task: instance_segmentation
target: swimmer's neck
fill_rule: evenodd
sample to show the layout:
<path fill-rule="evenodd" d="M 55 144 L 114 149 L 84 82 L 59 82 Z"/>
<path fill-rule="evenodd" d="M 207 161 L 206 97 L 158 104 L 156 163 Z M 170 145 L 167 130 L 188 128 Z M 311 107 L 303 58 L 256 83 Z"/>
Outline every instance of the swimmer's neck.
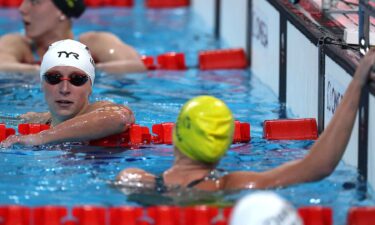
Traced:
<path fill-rule="evenodd" d="M 66 121 L 74 118 L 84 114 L 89 110 L 90 106 L 90 105 L 88 102 L 82 109 L 81 111 L 80 111 L 75 115 L 68 117 L 59 117 L 55 115 L 51 112 L 51 127 L 54 127 Z M 84 122 L 86 121 L 81 121 Z"/>
<path fill-rule="evenodd" d="M 175 157 L 177 158 L 173 166 L 163 173 L 163 177 L 166 183 L 173 185 L 186 186 L 190 184 L 191 182 L 196 181 L 202 179 L 208 175 L 215 167 L 215 166 L 202 163 L 192 160 L 186 157 L 185 158 L 181 157 L 182 158 Z"/>
<path fill-rule="evenodd" d="M 178 150 L 175 150 L 175 158 L 174 163 L 171 168 L 166 171 L 166 174 L 171 173 L 175 173 L 183 175 L 184 174 L 190 174 L 192 173 L 197 174 L 198 177 L 201 177 L 206 174 L 215 169 L 217 164 L 208 164 L 196 161 L 189 158 L 180 153 Z"/>
<path fill-rule="evenodd" d="M 74 37 L 73 33 L 71 29 L 54 29 L 56 30 L 40 37 L 31 39 L 30 43 L 31 42 L 36 47 L 38 55 L 44 55 L 44 54 L 48 49 L 49 46 L 53 43 L 60 40 L 69 39 L 74 39 Z"/>

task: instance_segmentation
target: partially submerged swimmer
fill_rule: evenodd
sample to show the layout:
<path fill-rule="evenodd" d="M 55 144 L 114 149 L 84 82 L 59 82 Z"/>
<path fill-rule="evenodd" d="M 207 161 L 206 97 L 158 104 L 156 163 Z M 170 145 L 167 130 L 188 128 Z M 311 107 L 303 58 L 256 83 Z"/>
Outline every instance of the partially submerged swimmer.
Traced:
<path fill-rule="evenodd" d="M 67 39 L 77 39 L 82 43 L 89 47 L 96 64 L 96 68 L 111 73 L 141 72 L 146 70 L 140 56 L 133 47 L 123 42 L 120 38 L 113 34 L 108 32 L 86 32 L 75 38 L 72 30 L 73 22 L 73 18 L 78 18 L 85 12 L 85 0 L 23 0 L 19 8 L 24 25 L 25 34 L 6 34 L 0 37 L 0 71 L 18 72 L 39 73 L 40 67 L 38 63 L 48 49 L 48 46 L 57 41 Z"/>
<path fill-rule="evenodd" d="M 189 187 L 207 191 L 230 190 L 250 188 L 255 189 L 281 187 L 304 182 L 310 182 L 320 180 L 332 173 L 340 160 L 346 148 L 356 116 L 362 87 L 369 81 L 371 86 L 375 84 L 375 75 L 369 71 L 371 67 L 375 62 L 375 50 L 371 51 L 362 59 L 348 88 L 331 122 L 324 132 L 314 144 L 309 152 L 304 158 L 291 161 L 272 169 L 263 172 L 243 171 L 238 171 L 216 176 L 211 175 L 217 173 L 216 166 L 229 147 L 232 141 L 234 123 L 232 114 L 223 101 L 210 96 L 200 96 L 189 101 L 182 107 L 173 132 L 174 153 L 175 159 L 173 165 L 161 175 L 157 176 L 138 168 L 129 168 L 120 172 L 117 177 L 118 182 L 125 186 L 136 183 L 145 183 L 152 184 L 155 189 L 160 189 L 171 186 Z"/>
<path fill-rule="evenodd" d="M 15 135 L 9 137 L 0 144 L 5 147 L 18 143 L 26 145 L 37 145 L 73 141 L 85 141 L 102 138 L 110 135 L 120 133 L 128 129 L 135 119 L 132 112 L 128 107 L 104 101 L 89 103 L 89 97 L 91 93 L 95 78 L 95 65 L 89 50 L 86 46 L 79 42 L 67 39 L 53 43 L 44 56 L 41 65 L 40 76 L 45 97 L 49 110 L 47 113 L 30 113 L 20 116 L 27 122 L 37 122 L 51 125 L 51 129 L 35 134 L 20 136 Z"/>

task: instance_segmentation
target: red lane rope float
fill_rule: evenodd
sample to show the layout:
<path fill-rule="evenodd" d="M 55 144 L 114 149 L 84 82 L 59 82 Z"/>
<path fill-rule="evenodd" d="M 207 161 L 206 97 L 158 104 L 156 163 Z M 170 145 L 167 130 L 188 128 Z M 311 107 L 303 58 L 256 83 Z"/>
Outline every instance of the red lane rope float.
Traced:
<path fill-rule="evenodd" d="M 199 205 L 197 206 L 192 206 L 183 208 L 183 215 L 182 220 L 184 220 L 186 225 L 187 224 L 191 224 L 210 225 L 224 225 L 228 224 L 228 222 L 232 208 L 225 208 L 221 209 L 213 207 L 203 205 Z"/>
<path fill-rule="evenodd" d="M 26 135 L 39 133 L 40 132 L 44 130 L 46 130 L 50 128 L 50 126 L 45 124 L 19 124 L 18 127 L 18 133 L 22 135 Z"/>
<path fill-rule="evenodd" d="M 135 124 L 133 124 L 129 129 L 129 130 L 122 133 L 109 136 L 101 139 L 90 141 L 89 144 L 95 146 L 117 147 L 128 147 L 151 143 L 151 135 L 148 128 L 146 127 Z"/>
<path fill-rule="evenodd" d="M 67 207 L 61 206 L 51 206 L 29 207 L 17 205 L 4 205 L 0 207 L 0 225 L 86 225 L 118 225 L 167 224 L 189 224 L 212 225 L 227 225 L 229 220 L 233 207 L 219 208 L 203 205 L 190 206 L 186 207 L 172 206 L 155 206 L 147 208 L 139 207 L 125 206 L 109 207 L 111 208 L 87 205 L 73 207 L 71 210 Z M 304 225 L 333 225 L 333 212 L 331 208 L 319 206 L 298 207 L 298 212 L 303 221 Z M 375 218 L 375 207 L 354 207 L 349 210 L 347 220 L 347 225 L 373 225 Z M 72 216 L 68 216 L 70 211 Z"/>
<path fill-rule="evenodd" d="M 182 7 L 186 7 L 190 5 L 190 0 L 146 0 L 146 7 L 151 8 L 167 8 Z"/>
<path fill-rule="evenodd" d="M 77 207 L 73 207 L 72 214 L 78 220 L 74 222 L 78 225 L 105 225 L 107 220 L 106 216 L 107 214 L 107 208 L 103 207 L 95 206 L 79 206 Z"/>
<path fill-rule="evenodd" d="M 101 0 L 86 0 L 84 1 L 86 6 L 93 7 L 97 7 L 102 6 L 103 1 Z"/>
<path fill-rule="evenodd" d="M 304 119 L 288 119 L 272 120 L 268 120 L 264 121 L 263 130 L 263 136 L 268 140 L 315 140 L 318 136 L 316 119 L 312 118 L 306 118 Z"/>
<path fill-rule="evenodd" d="M 110 6 L 127 7 L 132 7 L 134 4 L 134 0 L 85 0 L 85 5 L 89 7 L 93 7 Z"/>
<path fill-rule="evenodd" d="M 349 210 L 347 221 L 348 221 L 347 225 L 373 225 L 375 222 L 375 207 L 354 207 Z"/>
<path fill-rule="evenodd" d="M 152 224 L 157 224 L 161 225 L 166 224 L 172 224 L 170 225 L 176 224 L 180 224 L 181 213 L 181 209 L 179 207 L 171 206 L 155 206 L 153 207 L 149 207 L 147 210 L 147 215 L 155 222 Z M 185 223 L 188 224 L 190 223 Z"/>
<path fill-rule="evenodd" d="M 32 210 L 32 216 L 33 224 L 38 225 L 57 225 L 62 224 L 62 219 L 68 215 L 68 209 L 62 206 L 43 206 L 41 207 L 37 207 Z"/>
<path fill-rule="evenodd" d="M 11 128 L 6 128 L 5 124 L 0 124 L 0 141 L 5 140 L 8 136 L 13 135 L 15 134 L 15 130 Z"/>
<path fill-rule="evenodd" d="M 118 207 L 114 207 L 109 209 L 109 224 L 112 225 L 139 225 L 139 218 L 141 218 L 143 214 L 143 208 L 139 207 L 124 206 L 120 206 Z"/>
<path fill-rule="evenodd" d="M 151 135 L 147 127 L 140 126 L 135 124 L 131 126 L 129 130 L 122 133 L 114 135 L 104 138 L 98 140 L 90 141 L 90 145 L 99 146 L 115 147 L 116 146 L 128 147 L 140 145 L 145 144 L 172 144 L 172 135 L 173 131 L 174 123 L 170 122 L 165 122 L 167 123 L 156 124 L 152 126 L 152 133 L 156 135 L 154 136 Z M 250 123 L 242 123 L 238 121 L 235 121 L 235 130 L 233 139 L 233 143 L 245 143 L 250 141 Z"/>
<path fill-rule="evenodd" d="M 134 1 L 132 0 L 110 0 L 110 4 L 108 5 L 112 6 L 125 7 L 133 7 L 134 5 Z"/>
<path fill-rule="evenodd" d="M 201 70 L 224 69 L 245 69 L 248 65 L 245 52 L 241 47 L 236 49 L 225 49 L 205 51 L 201 51 L 199 54 L 199 67 Z M 156 57 L 157 65 L 154 64 L 154 58 L 151 56 L 142 56 L 141 58 L 144 64 L 148 70 L 160 69 L 167 70 L 186 70 L 187 68 L 185 60 L 185 54 L 180 52 L 166 52 L 168 53 L 161 54 Z"/>
<path fill-rule="evenodd" d="M 235 126 L 233 138 L 233 143 L 244 143 L 249 142 L 251 138 L 250 133 L 250 124 L 248 123 L 242 123 L 239 121 L 235 121 Z"/>
<path fill-rule="evenodd" d="M 168 123 L 156 124 L 152 126 L 152 132 L 157 135 L 152 137 L 152 142 L 156 144 L 172 144 L 172 140 L 173 140 L 172 136 L 173 131 L 174 123 L 170 122 Z"/>
<path fill-rule="evenodd" d="M 25 206 L 11 205 L 7 205 L 9 206 L 0 206 L 0 221 L 1 225 L 31 225 L 31 209 Z"/>
<path fill-rule="evenodd" d="M 158 66 L 159 69 L 170 70 L 186 70 L 187 68 L 185 62 L 185 57 L 184 53 L 170 52 L 169 52 L 157 56 L 157 60 Z"/>
<path fill-rule="evenodd" d="M 0 5 L 6 7 L 19 7 L 21 4 L 23 0 L 0 0 L 1 5 L 0 3 Z"/>
<path fill-rule="evenodd" d="M 248 65 L 245 52 L 242 48 L 237 48 L 239 49 L 223 49 L 217 50 L 203 51 L 199 52 L 199 67 L 201 70 L 224 69 L 243 69 L 247 67 Z"/>
<path fill-rule="evenodd" d="M 152 132 L 154 136 L 151 134 L 148 127 L 137 125 L 139 124 L 134 124 L 126 131 L 119 134 L 112 135 L 107 137 L 95 140 L 90 141 L 89 144 L 93 146 L 118 147 L 134 147 L 145 144 L 172 144 L 172 135 L 173 131 L 174 123 L 170 122 L 165 123 L 157 124 L 152 125 Z M 245 143 L 250 141 L 250 123 L 242 123 L 238 121 L 235 121 L 235 129 L 233 139 L 233 143 Z M 49 125 L 41 124 L 18 124 L 18 133 L 22 135 L 36 134 L 51 127 Z M 9 136 L 15 134 L 15 130 L 11 128 L 6 128 L 5 124 L 0 124 L 0 141 L 4 140 Z"/>
<path fill-rule="evenodd" d="M 307 225 L 333 225 L 332 209 L 327 207 L 316 206 L 313 206 L 309 207 L 302 207 L 298 209 L 298 212 L 302 219 L 304 223 L 302 224 Z"/>
<path fill-rule="evenodd" d="M 156 69 L 156 65 L 154 63 L 154 57 L 150 56 L 146 56 L 144 54 L 141 58 L 144 64 L 148 70 L 154 70 Z"/>

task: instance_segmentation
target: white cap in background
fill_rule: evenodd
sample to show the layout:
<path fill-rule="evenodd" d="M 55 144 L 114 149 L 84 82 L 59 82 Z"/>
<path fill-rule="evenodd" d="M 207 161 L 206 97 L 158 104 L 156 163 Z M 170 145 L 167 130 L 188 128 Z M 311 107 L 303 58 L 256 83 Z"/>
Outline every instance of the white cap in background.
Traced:
<path fill-rule="evenodd" d="M 236 204 L 232 212 L 230 219 L 230 225 L 303 225 L 302 221 L 294 207 L 288 202 L 276 194 L 272 192 L 268 191 L 262 191 L 249 194 L 239 200 Z"/>

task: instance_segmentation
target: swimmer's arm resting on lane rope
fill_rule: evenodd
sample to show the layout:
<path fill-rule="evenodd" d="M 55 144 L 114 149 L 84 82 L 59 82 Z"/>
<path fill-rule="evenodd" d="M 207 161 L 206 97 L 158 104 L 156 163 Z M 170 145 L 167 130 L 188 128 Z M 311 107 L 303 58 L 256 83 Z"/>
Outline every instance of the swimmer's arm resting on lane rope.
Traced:
<path fill-rule="evenodd" d="M 88 32 L 80 35 L 80 41 L 88 47 L 96 62 L 96 68 L 104 71 L 110 73 L 124 73 L 141 72 L 146 71 L 146 68 L 142 61 L 140 56 L 134 48 L 128 45 L 121 41 L 118 37 L 113 34 L 106 32 Z"/>
<path fill-rule="evenodd" d="M 357 68 L 354 76 L 348 87 L 344 96 L 338 108 L 328 126 L 319 138 L 314 144 L 308 154 L 302 159 L 289 162 L 271 170 L 259 173 L 242 171 L 229 174 L 224 177 L 224 186 L 227 189 L 256 188 L 268 188 L 284 186 L 305 182 L 320 180 L 332 173 L 343 155 L 350 137 L 359 105 L 362 87 L 369 82 L 370 86 L 374 86 L 375 82 L 375 74 L 370 71 L 375 62 L 375 51 L 373 48 L 361 61 Z"/>
<path fill-rule="evenodd" d="M 18 117 L 21 119 L 22 119 L 22 123 L 27 123 L 44 124 L 48 124 L 49 120 L 50 120 L 51 116 L 49 112 L 28 112 L 25 114 L 23 114 Z"/>
<path fill-rule="evenodd" d="M 26 135 L 22 136 L 10 136 L 0 144 L 5 148 L 17 143 L 25 145 L 39 145 L 51 143 L 56 143 L 74 141 L 87 141 L 101 138 L 118 133 L 120 133 L 128 129 L 135 121 L 134 116 L 131 110 L 124 106 L 106 102 L 104 107 L 101 101 L 90 106 L 91 108 L 85 113 L 60 123 L 59 124 L 37 134 Z"/>

